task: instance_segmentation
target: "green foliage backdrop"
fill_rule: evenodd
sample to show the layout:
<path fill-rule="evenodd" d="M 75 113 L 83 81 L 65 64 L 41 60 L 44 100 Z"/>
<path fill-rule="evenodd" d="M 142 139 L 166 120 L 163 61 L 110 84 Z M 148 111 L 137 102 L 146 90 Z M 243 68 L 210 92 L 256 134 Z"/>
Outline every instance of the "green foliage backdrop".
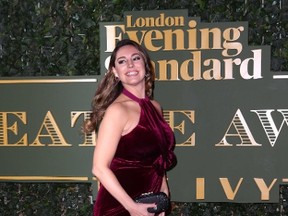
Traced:
<path fill-rule="evenodd" d="M 278 71 L 288 71 L 288 39 L 287 35 L 288 23 L 288 0 L 189 0 L 103 0 L 99 1 L 89 0 L 0 0 L 0 76 L 4 77 L 19 76 L 54 76 L 93 75 L 101 73 L 99 67 L 99 21 L 123 21 L 123 11 L 143 10 L 188 9 L 189 16 L 198 16 L 204 22 L 245 21 L 249 21 L 249 45 L 271 45 L 271 70 Z"/>
<path fill-rule="evenodd" d="M 189 16 L 201 17 L 202 22 L 249 21 L 249 45 L 271 45 L 271 71 L 288 71 L 288 0 L 154 0 L 24 0 L 0 0 L 0 77 L 31 76 L 60 76 L 91 75 L 100 74 L 99 59 L 99 21 L 122 21 L 124 11 L 143 10 L 188 9 Z M 87 216 L 92 215 L 92 205 L 90 201 L 91 191 L 90 185 L 83 183 L 76 184 L 44 183 L 28 183 L 0 182 L 0 215 L 7 216 L 56 216 L 60 215 L 75 216 L 80 215 Z M 181 203 L 173 202 L 173 210 L 170 215 L 188 216 L 193 215 L 209 216 L 224 215 L 238 216 L 288 215 L 288 186 L 281 186 L 279 190 L 280 204 L 248 204 L 226 203 Z"/>
<path fill-rule="evenodd" d="M 16 182 L 2 183 L 0 185 L 0 215 L 3 216 L 92 216 L 93 205 L 91 203 L 92 190 L 90 184 L 84 183 L 23 183 L 21 184 Z M 284 216 L 288 215 L 288 186 L 281 186 L 279 193 L 279 203 L 270 204 L 260 203 L 262 204 L 252 203 L 245 204 L 233 203 L 182 203 L 172 202 L 172 212 L 167 216 L 278 216 Z"/>

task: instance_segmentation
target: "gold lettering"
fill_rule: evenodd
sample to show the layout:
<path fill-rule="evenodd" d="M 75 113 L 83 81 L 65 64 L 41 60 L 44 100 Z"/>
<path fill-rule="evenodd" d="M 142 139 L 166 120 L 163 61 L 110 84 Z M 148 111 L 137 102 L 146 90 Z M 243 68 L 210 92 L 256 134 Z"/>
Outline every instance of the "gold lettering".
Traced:
<path fill-rule="evenodd" d="M 132 26 L 132 15 L 126 15 L 126 27 L 129 28 L 134 27 L 136 26 Z"/>
<path fill-rule="evenodd" d="M 76 122 L 77 122 L 81 115 L 84 119 L 83 122 L 88 119 L 89 119 L 90 113 L 88 112 L 84 112 L 78 111 L 80 112 L 75 111 L 71 112 L 71 127 L 75 127 Z M 96 137 L 96 133 L 94 132 L 90 134 L 83 133 L 84 138 L 84 142 L 81 144 L 78 145 L 81 146 L 95 146 Z"/>
<path fill-rule="evenodd" d="M 276 183 L 277 179 L 274 179 L 268 188 L 267 186 L 263 179 L 261 178 L 254 178 L 254 182 L 255 181 L 257 185 L 260 190 L 261 194 L 261 200 L 269 200 L 270 198 L 270 194 L 269 194 L 271 189 L 275 183 Z"/>
<path fill-rule="evenodd" d="M 107 48 L 105 52 L 112 52 L 114 49 L 116 45 L 117 41 L 121 40 L 123 36 L 122 33 L 125 33 L 125 26 L 123 25 L 107 25 L 105 26 L 106 30 L 106 33 L 107 37 L 106 42 L 107 40 L 106 46 Z M 117 36 L 117 30 L 120 30 L 120 32 Z"/>
<path fill-rule="evenodd" d="M 240 178 L 234 191 L 233 190 L 230 183 L 228 178 L 219 178 L 220 181 L 223 189 L 226 195 L 227 199 L 232 200 L 234 200 L 235 196 L 236 195 L 243 180 L 243 178 Z"/>
<path fill-rule="evenodd" d="M 251 112 L 255 112 L 256 113 L 258 117 L 267 136 L 271 146 L 274 147 L 275 144 L 284 125 L 286 123 L 287 127 L 288 125 L 288 109 L 276 109 L 278 110 L 270 109 L 266 109 L 262 110 L 251 110 Z M 272 114 L 275 111 L 279 112 L 283 116 L 283 120 L 278 129 L 273 119 Z"/>
<path fill-rule="evenodd" d="M 166 81 L 168 80 L 168 76 L 167 71 L 168 73 L 167 65 L 170 65 L 171 69 L 170 70 L 170 80 L 180 80 L 178 76 L 178 64 L 177 60 L 168 60 L 170 61 L 165 60 L 162 60 L 158 61 L 159 68 L 158 69 L 159 73 L 159 77 L 158 79 L 162 81 L 164 80 Z"/>
<path fill-rule="evenodd" d="M 262 78 L 261 71 L 262 54 L 262 50 L 260 49 L 256 49 L 258 50 L 252 50 L 253 54 L 253 57 L 245 59 L 242 63 L 240 67 L 240 73 L 242 77 L 242 78 L 247 79 L 258 79 Z M 252 69 L 253 75 L 249 75 L 248 66 L 248 65 L 250 61 L 253 61 L 249 64 L 253 63 L 253 71 Z"/>
<path fill-rule="evenodd" d="M 233 42 L 239 39 L 241 34 L 240 32 L 245 30 L 243 26 L 241 26 L 237 28 L 228 28 L 223 31 L 223 38 L 224 38 L 222 55 L 227 57 L 231 57 L 239 55 L 242 51 L 242 44 L 239 42 Z M 229 50 L 236 50 L 236 53 L 232 54 L 233 53 L 228 53 Z"/>
<path fill-rule="evenodd" d="M 217 28 L 210 29 L 206 28 L 204 29 L 200 29 L 201 35 L 201 49 L 221 49 L 221 37 L 222 39 L 221 33 L 221 29 Z M 213 42 L 211 47 L 210 37 L 210 34 L 212 34 L 213 38 L 212 36 Z"/>
<path fill-rule="evenodd" d="M 196 199 L 199 200 L 204 200 L 205 198 L 205 178 L 196 178 Z"/>
<path fill-rule="evenodd" d="M 232 60 L 234 59 L 223 59 L 223 60 L 225 64 L 225 74 L 224 78 L 225 80 L 230 79 L 234 79 L 233 74 L 233 64 L 238 65 L 242 64 L 241 63 L 241 59 L 237 58 L 236 59 Z"/>
<path fill-rule="evenodd" d="M 135 27 L 137 27 L 135 26 L 142 28 L 140 27 L 149 26 L 149 25 L 148 21 L 149 23 L 149 18 L 146 18 L 146 21 L 144 18 L 140 17 L 136 19 L 135 23 L 136 24 L 132 26 Z M 146 23 L 147 21 L 147 25 Z"/>
<path fill-rule="evenodd" d="M 162 33 L 158 30 L 154 30 L 147 32 L 147 33 L 144 39 L 145 40 L 144 42 L 147 49 L 151 51 L 155 51 L 154 52 L 159 50 L 163 47 L 161 46 L 155 46 L 153 43 L 154 40 L 156 40 L 156 41 L 160 39 L 163 39 Z"/>
<path fill-rule="evenodd" d="M 166 17 L 164 13 L 159 13 L 161 14 L 157 17 L 139 17 L 134 20 L 132 20 L 132 15 L 127 15 L 126 18 L 126 25 L 128 28 L 143 27 L 162 27 L 167 26 L 165 27 L 180 26 L 184 26 L 185 20 L 183 16 L 174 16 L 176 17 L 168 16 Z"/>
<path fill-rule="evenodd" d="M 35 139 L 32 143 L 31 146 L 42 146 L 46 145 L 41 142 L 45 140 L 48 146 L 63 146 L 61 147 L 67 146 L 71 146 L 71 144 L 68 144 L 62 134 L 53 116 L 50 111 L 48 111 L 39 130 L 37 135 Z"/>
<path fill-rule="evenodd" d="M 128 31 L 126 32 L 128 36 L 131 40 L 133 40 L 139 44 L 142 44 L 145 37 L 145 35 L 147 31 L 143 30 L 142 29 L 140 36 L 141 34 L 140 40 L 137 35 L 138 31 Z"/>
<path fill-rule="evenodd" d="M 218 59 L 205 59 L 203 63 L 203 68 L 210 67 L 203 71 L 202 70 L 202 51 L 195 51 L 190 53 L 193 55 L 190 59 L 187 59 L 180 63 L 177 59 L 163 60 L 159 60 L 155 63 L 153 61 L 154 68 L 158 71 L 157 78 L 158 81 L 177 81 L 182 80 L 186 81 L 197 80 L 230 80 L 234 79 L 234 65 L 238 65 L 240 70 L 240 74 L 243 79 L 258 79 L 262 78 L 261 71 L 261 59 L 261 55 L 258 51 L 253 51 L 255 56 L 251 58 L 244 59 L 242 63 L 240 58 L 232 59 L 222 59 L 223 63 Z M 161 49 L 153 45 L 151 39 L 150 42 L 146 45 L 148 45 L 150 49 Z M 254 74 L 250 75 L 248 69 L 252 62 L 254 62 L 254 69 L 250 71 Z M 224 70 L 221 69 L 224 61 Z M 170 77 L 167 76 L 170 74 Z"/>
<path fill-rule="evenodd" d="M 158 27 L 163 26 L 168 24 L 164 23 L 164 13 L 160 13 L 160 16 L 155 19 L 155 25 L 154 23 L 154 19 L 151 20 L 151 26 L 154 26 L 152 27 L 157 26 Z"/>
<path fill-rule="evenodd" d="M 192 80 L 201 80 L 201 52 L 199 51 L 194 51 L 196 52 L 191 52 L 192 56 L 192 58 L 184 61 L 181 66 L 180 69 L 180 74 L 182 79 L 187 81 Z M 189 73 L 189 63 L 192 63 L 192 67 L 191 70 L 193 74 L 193 76 L 190 76 Z"/>
<path fill-rule="evenodd" d="M 22 123 L 27 124 L 26 112 L 0 112 L 0 148 L 1 146 L 8 147 L 13 146 L 17 147 L 22 146 L 27 146 L 28 144 L 27 134 L 24 134 L 22 138 L 20 140 L 13 144 L 9 143 L 8 132 L 9 131 L 13 132 L 16 135 L 18 135 L 18 124 L 16 120 L 11 126 L 8 126 L 8 116 L 12 116 L 16 117 L 21 120 Z"/>
<path fill-rule="evenodd" d="M 163 30 L 163 32 L 165 36 L 164 45 L 164 49 L 162 50 L 166 51 L 179 50 L 183 50 L 185 49 L 184 44 L 184 39 L 183 41 L 184 35 L 184 31 L 181 29 L 173 30 L 173 31 L 169 29 L 170 30 Z M 174 49 L 173 45 L 173 41 L 175 41 L 176 46 Z M 173 36 L 175 36 L 175 40 L 173 40 Z"/>
<path fill-rule="evenodd" d="M 216 80 L 220 80 L 222 79 L 221 74 L 221 62 L 217 59 L 208 59 L 203 62 L 204 66 L 210 66 L 211 62 L 212 64 L 212 68 L 207 70 L 203 72 L 203 78 L 206 80 L 212 80 L 212 79 Z"/>
<path fill-rule="evenodd" d="M 188 42 L 189 44 L 188 49 L 191 50 L 196 50 L 197 48 L 197 29 L 195 27 L 197 26 L 197 22 L 195 20 L 191 20 L 191 22 L 190 20 L 188 24 L 190 28 L 191 29 L 187 29 L 188 35 Z"/>
<path fill-rule="evenodd" d="M 232 142 L 228 140 L 228 138 L 235 139 L 233 140 L 236 144 L 236 146 L 262 146 L 262 144 L 258 144 L 255 140 L 240 110 L 238 109 L 231 122 L 224 136 L 221 141 L 217 144 L 214 146 L 222 146 L 220 147 L 228 146 L 232 146 L 234 145 L 230 143 Z M 236 131 L 233 134 L 232 131 Z"/>
<path fill-rule="evenodd" d="M 185 110 L 167 111 L 167 110 L 163 112 L 163 116 L 173 130 L 177 130 L 180 131 L 184 136 L 185 132 L 185 130 L 186 124 L 185 126 L 186 121 L 185 120 L 181 121 L 181 123 L 176 126 L 175 125 L 175 115 L 178 114 L 184 115 L 184 116 L 188 118 L 190 123 L 194 124 L 195 122 L 195 112 L 191 110 Z M 194 131 L 191 135 L 190 133 L 188 137 L 183 143 L 179 143 L 175 145 L 179 146 L 195 146 L 195 135 Z"/>

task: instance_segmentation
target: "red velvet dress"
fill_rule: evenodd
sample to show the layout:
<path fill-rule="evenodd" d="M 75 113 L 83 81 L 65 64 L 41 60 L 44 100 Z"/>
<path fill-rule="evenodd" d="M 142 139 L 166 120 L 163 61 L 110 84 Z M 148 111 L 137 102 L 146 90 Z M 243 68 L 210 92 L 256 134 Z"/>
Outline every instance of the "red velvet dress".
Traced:
<path fill-rule="evenodd" d="M 167 169 L 171 168 L 176 163 L 176 158 L 173 151 L 175 146 L 174 137 L 172 130 L 150 101 L 148 97 L 144 99 L 139 99 L 125 89 L 123 89 L 123 93 L 134 101 L 138 102 L 141 108 L 139 123 L 131 132 L 121 137 L 114 158 L 111 163 L 111 169 L 126 192 L 133 198 L 143 193 L 152 192 L 159 192 L 161 187 L 163 177 Z M 130 215 L 116 199 L 101 185 L 97 195 L 97 198 L 94 207 L 94 216 L 128 216 Z"/>

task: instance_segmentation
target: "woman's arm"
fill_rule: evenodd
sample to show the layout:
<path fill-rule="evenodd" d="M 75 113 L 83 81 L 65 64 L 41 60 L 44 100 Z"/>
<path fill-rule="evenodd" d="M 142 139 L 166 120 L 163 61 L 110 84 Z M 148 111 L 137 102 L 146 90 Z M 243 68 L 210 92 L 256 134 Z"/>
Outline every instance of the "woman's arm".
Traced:
<path fill-rule="evenodd" d="M 166 193 L 168 197 L 170 196 L 169 189 L 167 181 L 167 179 L 166 175 L 164 175 L 162 181 L 162 183 L 160 191 Z"/>
<path fill-rule="evenodd" d="M 118 144 L 120 138 L 128 119 L 127 111 L 118 103 L 112 105 L 107 109 L 98 131 L 96 144 L 93 157 L 93 165 L 92 172 L 103 185 L 109 192 L 113 196 L 123 205 L 123 207 L 129 211 L 131 215 L 144 215 L 141 213 L 147 213 L 147 207 L 154 207 L 154 205 L 141 204 L 135 203 L 133 199 L 129 196 L 120 184 L 113 172 L 111 171 L 110 166 L 112 160 L 115 154 Z"/>

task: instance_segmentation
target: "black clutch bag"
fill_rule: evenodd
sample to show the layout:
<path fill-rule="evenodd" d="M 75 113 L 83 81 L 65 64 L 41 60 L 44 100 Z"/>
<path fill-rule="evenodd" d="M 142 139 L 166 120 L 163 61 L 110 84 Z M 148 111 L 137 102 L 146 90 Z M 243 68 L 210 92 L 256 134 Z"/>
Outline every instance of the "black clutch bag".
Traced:
<path fill-rule="evenodd" d="M 153 208 L 148 208 L 147 211 L 151 213 L 157 213 L 164 212 L 169 209 L 170 205 L 170 200 L 167 195 L 163 192 L 159 192 L 155 193 L 151 192 L 149 193 L 145 193 L 135 198 L 135 201 L 139 203 L 155 203 L 157 207 Z"/>

